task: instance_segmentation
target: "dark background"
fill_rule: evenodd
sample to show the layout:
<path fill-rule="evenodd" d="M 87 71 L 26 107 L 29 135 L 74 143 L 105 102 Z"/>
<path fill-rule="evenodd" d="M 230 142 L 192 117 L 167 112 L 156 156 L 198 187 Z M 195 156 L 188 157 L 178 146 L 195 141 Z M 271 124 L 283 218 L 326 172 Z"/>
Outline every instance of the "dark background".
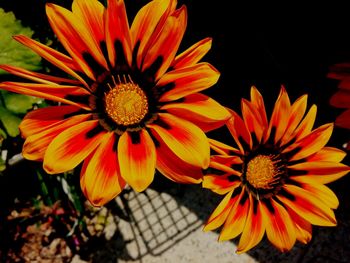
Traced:
<path fill-rule="evenodd" d="M 328 102 L 331 95 L 336 91 L 337 81 L 326 78 L 329 66 L 336 63 L 350 61 L 350 12 L 346 4 L 335 1 L 314 5 L 283 0 L 283 4 L 258 4 L 248 0 L 238 4 L 232 1 L 217 1 L 179 0 L 178 7 L 182 4 L 186 4 L 188 11 L 188 26 L 180 48 L 180 52 L 205 37 L 213 37 L 213 47 L 204 59 L 220 70 L 221 76 L 217 85 L 205 91 L 226 106 L 239 110 L 241 97 L 248 98 L 251 86 L 255 85 L 263 95 L 270 111 L 278 95 L 281 85 L 285 86 L 292 101 L 305 93 L 309 94 L 309 104 L 317 103 L 319 109 L 317 123 L 332 122 L 340 111 L 329 107 Z M 0 6 L 8 11 L 13 11 L 18 19 L 25 25 L 30 26 L 35 32 L 34 37 L 44 42 L 53 36 L 48 24 L 45 14 L 45 3 L 50 2 L 70 8 L 72 0 L 54 0 L 50 1 L 40 0 L 0 0 Z M 137 11 L 149 1 L 145 0 L 125 0 L 130 23 Z"/>
<path fill-rule="evenodd" d="M 189 13 L 188 30 L 184 40 L 193 42 L 197 39 L 208 35 L 213 37 L 213 47 L 206 59 L 219 69 L 222 74 L 217 87 L 206 91 L 223 104 L 240 112 L 240 101 L 242 97 L 249 98 L 250 88 L 253 84 L 258 88 L 264 97 L 268 113 L 271 113 L 274 104 L 279 92 L 281 85 L 285 86 L 292 102 L 304 94 L 309 94 L 308 105 L 316 104 L 318 108 L 316 126 L 329 122 L 333 122 L 335 118 L 342 110 L 333 108 L 329 104 L 329 98 L 336 92 L 338 81 L 326 78 L 331 64 L 350 61 L 350 16 L 346 5 L 331 1 L 324 4 L 320 3 L 316 5 L 287 1 L 276 5 L 268 4 L 258 4 L 248 1 L 243 4 L 230 1 L 219 1 L 209 4 L 204 4 L 200 1 L 185 1 L 188 7 Z M 346 130 L 336 129 L 330 142 L 339 147 L 350 138 Z"/>

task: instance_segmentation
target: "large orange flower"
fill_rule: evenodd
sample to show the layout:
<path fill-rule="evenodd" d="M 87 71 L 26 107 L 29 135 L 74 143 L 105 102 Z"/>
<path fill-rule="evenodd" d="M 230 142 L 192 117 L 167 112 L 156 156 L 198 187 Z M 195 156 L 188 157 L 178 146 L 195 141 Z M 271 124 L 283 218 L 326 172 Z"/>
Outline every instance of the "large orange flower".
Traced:
<path fill-rule="evenodd" d="M 283 252 L 291 249 L 297 240 L 306 244 L 311 238 L 311 225 L 328 226 L 336 226 L 336 220 L 333 210 L 338 207 L 338 199 L 332 191 L 324 185 L 338 179 L 348 173 L 349 167 L 340 163 L 345 156 L 344 152 L 335 148 L 325 146 L 331 135 L 333 128 L 333 124 L 326 124 L 312 131 L 316 114 L 316 108 L 314 104 L 305 116 L 308 96 L 304 95 L 292 104 L 284 88 L 282 88 L 269 123 L 266 114 L 263 98 L 254 86 L 251 90 L 251 101 L 242 99 L 242 109 L 243 119 L 236 113 L 232 111 L 233 117 L 228 121 L 227 126 L 237 145 L 238 149 L 214 140 L 210 140 L 211 148 L 218 154 L 212 156 L 208 173 L 203 180 L 203 186 L 210 189 L 219 194 L 226 195 L 210 217 L 204 230 L 213 230 L 223 225 L 220 235 L 219 240 L 229 240 L 241 235 L 237 250 L 238 253 L 245 252 L 258 244 L 266 233 L 267 237 L 273 245 Z"/>
<path fill-rule="evenodd" d="M 339 86 L 338 84 L 339 89 L 332 97 L 330 101 L 331 105 L 338 108 L 347 109 L 339 115 L 336 119 L 335 124 L 341 128 L 350 129 L 350 63 L 343 63 L 332 66 L 329 74 L 328 75 L 329 78 L 332 78 L 340 81 Z M 347 149 L 350 150 L 350 141 L 347 145 Z"/>
<path fill-rule="evenodd" d="M 81 175 L 81 188 L 93 205 L 103 205 L 121 192 L 127 182 L 135 191 L 143 191 L 152 182 L 156 168 L 167 177 L 175 181 L 185 183 L 199 183 L 202 177 L 201 169 L 209 166 L 210 150 L 208 140 L 204 132 L 222 125 L 230 116 L 229 112 L 217 102 L 199 92 L 208 88 L 217 82 L 220 73 L 208 63 L 198 63 L 211 47 L 211 39 L 208 38 L 198 42 L 182 53 L 176 56 L 177 51 L 185 31 L 187 19 L 186 7 L 176 8 L 177 0 L 153 0 L 138 12 L 130 28 L 123 0 L 109 0 L 107 8 L 96 0 L 74 0 L 70 11 L 53 4 L 47 4 L 46 9 L 47 15 L 52 28 L 69 55 L 66 55 L 24 36 L 15 36 L 16 40 L 25 45 L 60 69 L 69 74 L 72 78 L 56 77 L 32 72 L 8 65 L 2 65 L 1 68 L 13 74 L 31 80 L 27 83 L 19 82 L 5 82 L 0 84 L 1 89 L 39 97 L 62 103 L 62 106 L 53 106 L 33 111 L 27 114 L 20 126 L 21 133 L 26 140 L 23 147 L 23 157 L 32 160 L 43 160 L 44 169 L 50 174 L 63 172 L 73 169 L 84 160 Z"/>

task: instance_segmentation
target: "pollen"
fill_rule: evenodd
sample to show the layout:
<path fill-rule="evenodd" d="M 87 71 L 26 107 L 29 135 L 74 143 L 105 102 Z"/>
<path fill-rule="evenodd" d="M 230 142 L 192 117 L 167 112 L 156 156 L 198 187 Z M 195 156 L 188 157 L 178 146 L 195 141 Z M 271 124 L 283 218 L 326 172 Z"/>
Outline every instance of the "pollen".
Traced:
<path fill-rule="evenodd" d="M 266 155 L 258 155 L 249 161 L 247 165 L 246 174 L 246 179 L 251 185 L 257 189 L 272 189 L 273 185 L 276 180 L 276 176 L 280 174 L 279 169 L 275 166 L 276 161 L 274 161 L 272 156 Z"/>
<path fill-rule="evenodd" d="M 105 109 L 108 116 L 114 120 L 117 124 L 126 126 L 140 123 L 145 116 L 148 112 L 148 102 L 147 97 L 144 91 L 136 84 L 131 82 L 132 83 L 118 83 L 105 94 Z"/>

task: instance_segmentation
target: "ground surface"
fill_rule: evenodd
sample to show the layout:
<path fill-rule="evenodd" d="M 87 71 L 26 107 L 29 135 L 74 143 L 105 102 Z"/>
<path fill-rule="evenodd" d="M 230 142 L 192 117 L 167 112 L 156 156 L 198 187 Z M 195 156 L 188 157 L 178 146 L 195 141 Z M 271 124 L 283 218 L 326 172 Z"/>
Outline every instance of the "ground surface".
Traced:
<path fill-rule="evenodd" d="M 297 244 L 290 252 L 282 254 L 269 244 L 265 238 L 263 242 L 246 254 L 239 255 L 235 254 L 235 242 L 217 242 L 217 232 L 202 232 L 203 223 L 219 201 L 219 197 L 196 186 L 180 186 L 170 183 L 166 185 L 167 191 L 160 191 L 150 188 L 145 193 L 137 194 L 130 192 L 126 197 L 133 220 L 131 223 L 120 219 L 117 224 L 111 224 L 105 230 L 105 236 L 108 240 L 97 249 L 87 262 L 115 262 L 130 263 L 134 262 L 153 263 L 172 263 L 185 262 L 202 263 L 211 262 L 230 263 L 237 262 L 241 263 L 260 262 L 300 262 L 304 263 L 313 262 L 350 262 L 350 220 L 347 203 L 343 196 L 346 192 L 347 179 L 343 179 L 340 183 L 330 186 L 338 192 L 341 204 L 337 212 L 338 226 L 333 228 L 313 227 L 313 239 L 309 245 Z M 77 255 L 72 262 L 76 263 L 83 262 Z M 118 200 L 120 207 L 123 207 L 121 202 Z"/>

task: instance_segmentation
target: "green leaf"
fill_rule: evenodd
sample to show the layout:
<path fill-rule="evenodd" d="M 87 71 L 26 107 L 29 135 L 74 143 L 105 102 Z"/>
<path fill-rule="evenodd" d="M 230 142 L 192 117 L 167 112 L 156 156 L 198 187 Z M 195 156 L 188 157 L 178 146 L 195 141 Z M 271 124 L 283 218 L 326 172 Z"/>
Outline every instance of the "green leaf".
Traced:
<path fill-rule="evenodd" d="M 0 127 L 0 146 L 2 145 L 3 139 L 4 141 L 7 137 L 7 136 L 6 132 L 2 129 Z"/>
<path fill-rule="evenodd" d="M 7 64 L 24 68 L 30 70 L 37 70 L 41 69 L 41 57 L 39 56 L 28 48 L 14 40 L 12 37 L 19 34 L 27 36 L 31 38 L 34 32 L 29 28 L 22 26 L 20 21 L 16 19 L 12 12 L 6 12 L 0 7 L 0 30 L 1 34 L 0 41 L 0 64 Z M 5 74 L 6 72 L 0 69 L 0 74 Z"/>
<path fill-rule="evenodd" d="M 6 168 L 5 162 L 0 155 L 0 172 L 4 171 Z"/>
<path fill-rule="evenodd" d="M 42 99 L 30 96 L 22 95 L 23 94 L 6 93 L 8 94 L 3 94 L 5 105 L 7 109 L 14 113 L 19 114 L 23 114 L 27 113 L 28 110 L 32 109 L 34 103 L 39 103 L 43 100 Z"/>
<path fill-rule="evenodd" d="M 14 137 L 16 137 L 18 134 L 19 136 L 19 131 L 18 127 L 21 121 L 21 119 L 15 115 L 10 111 L 3 107 L 0 107 L 0 121 L 1 121 L 9 136 Z"/>

